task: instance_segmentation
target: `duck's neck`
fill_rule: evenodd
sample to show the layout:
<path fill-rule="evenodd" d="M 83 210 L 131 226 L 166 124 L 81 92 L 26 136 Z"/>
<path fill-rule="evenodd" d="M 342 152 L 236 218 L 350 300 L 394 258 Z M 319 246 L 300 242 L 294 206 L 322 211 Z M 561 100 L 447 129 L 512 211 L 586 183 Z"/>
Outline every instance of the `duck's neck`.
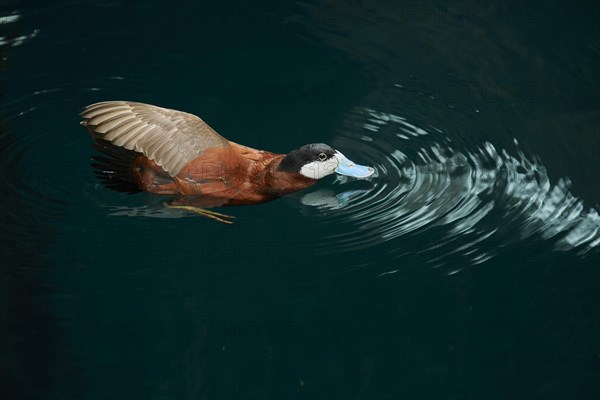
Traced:
<path fill-rule="evenodd" d="M 306 177 L 299 173 L 291 172 L 287 172 L 278 168 L 285 155 L 279 155 L 270 161 L 265 178 L 265 187 L 269 192 L 274 194 L 283 195 L 301 190 L 309 187 L 315 184 L 317 180 Z"/>

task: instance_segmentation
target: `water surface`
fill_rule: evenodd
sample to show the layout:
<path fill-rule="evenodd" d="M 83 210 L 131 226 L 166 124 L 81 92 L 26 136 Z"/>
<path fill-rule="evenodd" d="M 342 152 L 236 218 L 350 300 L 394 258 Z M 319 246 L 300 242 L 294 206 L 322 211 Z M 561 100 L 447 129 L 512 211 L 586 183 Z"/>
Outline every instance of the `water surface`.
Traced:
<path fill-rule="evenodd" d="M 52 5 L 45 2 L 11 2 L 0 8 L 1 152 L 3 264 L 0 275 L 0 369 L 3 397 L 15 399 L 183 399 L 350 399 L 593 399 L 598 397 L 598 270 L 600 235 L 600 148 L 598 7 L 595 3 L 357 2 L 159 2 L 72 2 Z M 358 163 L 375 166 L 378 174 L 364 181 L 329 177 L 310 189 L 268 204 L 219 210 L 238 217 L 234 227 L 161 208 L 162 199 L 148 194 L 126 195 L 102 188 L 90 169 L 91 141 L 79 123 L 78 111 L 87 104 L 108 99 L 140 101 L 196 113 L 229 140 L 280 153 L 310 142 L 328 142 Z"/>

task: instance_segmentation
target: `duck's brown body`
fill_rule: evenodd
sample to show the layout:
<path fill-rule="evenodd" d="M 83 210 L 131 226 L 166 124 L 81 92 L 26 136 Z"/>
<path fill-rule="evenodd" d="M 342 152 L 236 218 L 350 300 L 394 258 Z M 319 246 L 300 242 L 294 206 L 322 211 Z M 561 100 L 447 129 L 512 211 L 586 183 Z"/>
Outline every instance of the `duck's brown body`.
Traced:
<path fill-rule="evenodd" d="M 230 142 L 230 146 L 222 148 L 211 148 L 206 150 L 198 157 L 187 164 L 174 178 L 151 159 L 141 154 L 132 162 L 132 170 L 134 181 L 141 190 L 157 194 L 186 196 L 174 200 L 173 204 L 182 204 L 202 207 L 255 204 L 272 200 L 287 194 L 312 186 L 317 181 L 296 173 L 284 172 L 279 169 L 279 164 L 285 155 L 258 150 Z"/>

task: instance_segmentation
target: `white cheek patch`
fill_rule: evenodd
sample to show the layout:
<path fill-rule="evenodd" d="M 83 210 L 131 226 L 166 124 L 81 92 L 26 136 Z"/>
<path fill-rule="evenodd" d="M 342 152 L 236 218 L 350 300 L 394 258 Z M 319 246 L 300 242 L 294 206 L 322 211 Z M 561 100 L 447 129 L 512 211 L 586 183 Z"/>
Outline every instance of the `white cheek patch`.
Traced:
<path fill-rule="evenodd" d="M 306 164 L 301 168 L 300 173 L 304 176 L 313 179 L 320 179 L 324 177 L 334 173 L 338 165 L 338 161 L 335 157 L 329 160 L 321 161 L 316 161 Z"/>

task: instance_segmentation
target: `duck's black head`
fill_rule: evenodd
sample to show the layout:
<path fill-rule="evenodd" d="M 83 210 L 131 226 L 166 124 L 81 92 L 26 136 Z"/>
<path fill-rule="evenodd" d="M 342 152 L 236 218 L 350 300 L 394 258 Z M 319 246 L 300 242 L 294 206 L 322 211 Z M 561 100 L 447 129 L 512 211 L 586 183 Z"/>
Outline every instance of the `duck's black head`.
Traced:
<path fill-rule="evenodd" d="M 302 146 L 286 155 L 279 165 L 279 169 L 286 172 L 293 172 L 298 173 L 306 177 L 317 180 L 334 173 L 351 176 L 359 178 L 364 178 L 368 177 L 374 173 L 374 168 L 358 165 L 347 159 L 344 155 L 327 144 L 319 143 L 315 143 Z"/>

